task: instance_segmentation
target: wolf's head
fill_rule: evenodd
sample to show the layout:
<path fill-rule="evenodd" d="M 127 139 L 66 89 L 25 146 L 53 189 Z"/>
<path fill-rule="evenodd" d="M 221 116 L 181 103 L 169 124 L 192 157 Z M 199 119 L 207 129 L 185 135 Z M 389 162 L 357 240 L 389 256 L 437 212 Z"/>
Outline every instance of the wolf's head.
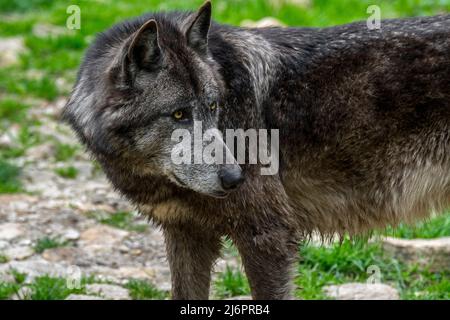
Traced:
<path fill-rule="evenodd" d="M 227 165 L 215 164 L 175 164 L 172 160 L 172 151 L 177 142 L 170 138 L 176 129 L 187 129 L 193 136 L 194 122 L 201 121 L 204 130 L 217 128 L 224 89 L 217 65 L 209 54 L 208 37 L 211 24 L 211 5 L 208 1 L 198 12 L 172 15 L 157 14 L 119 25 L 101 35 L 89 50 L 79 73 L 78 82 L 64 111 L 64 118 L 69 121 L 80 137 L 101 163 L 111 171 L 117 165 L 135 175 L 161 177 L 180 187 L 187 188 L 203 194 L 221 197 L 239 185 L 243 180 L 241 167 L 236 163 Z"/>

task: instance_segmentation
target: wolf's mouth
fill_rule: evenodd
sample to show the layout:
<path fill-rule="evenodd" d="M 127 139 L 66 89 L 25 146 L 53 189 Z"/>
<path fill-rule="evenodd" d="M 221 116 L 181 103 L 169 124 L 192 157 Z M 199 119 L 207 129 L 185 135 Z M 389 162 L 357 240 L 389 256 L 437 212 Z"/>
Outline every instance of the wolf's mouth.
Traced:
<path fill-rule="evenodd" d="M 222 199 L 227 198 L 227 196 L 230 194 L 226 192 L 221 192 L 215 191 L 217 192 L 214 192 L 210 195 L 216 198 Z"/>

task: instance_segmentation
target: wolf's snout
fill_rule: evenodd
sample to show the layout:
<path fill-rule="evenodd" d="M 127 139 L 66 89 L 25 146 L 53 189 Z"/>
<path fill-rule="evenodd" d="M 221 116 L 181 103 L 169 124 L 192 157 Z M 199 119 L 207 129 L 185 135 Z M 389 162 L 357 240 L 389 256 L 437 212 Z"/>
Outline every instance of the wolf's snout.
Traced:
<path fill-rule="evenodd" d="M 227 191 L 231 191 L 236 189 L 244 182 L 245 178 L 243 174 L 242 169 L 238 166 L 236 166 L 232 168 L 224 168 L 220 171 L 219 176 L 223 189 Z"/>

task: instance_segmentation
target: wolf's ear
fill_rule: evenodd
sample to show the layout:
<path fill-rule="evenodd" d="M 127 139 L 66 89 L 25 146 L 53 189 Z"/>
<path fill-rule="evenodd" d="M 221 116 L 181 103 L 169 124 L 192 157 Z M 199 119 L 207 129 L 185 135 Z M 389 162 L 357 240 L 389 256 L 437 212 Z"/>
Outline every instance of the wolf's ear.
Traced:
<path fill-rule="evenodd" d="M 162 51 L 159 42 L 159 36 L 158 25 L 156 21 L 152 19 L 146 22 L 135 34 L 128 49 L 128 56 L 130 60 L 138 65 L 139 67 L 149 69 L 153 69 L 161 63 Z"/>
<path fill-rule="evenodd" d="M 212 9 L 211 2 L 207 1 L 188 21 L 186 29 L 186 36 L 189 46 L 202 54 L 207 54 L 208 44 L 208 35 L 211 24 Z"/>

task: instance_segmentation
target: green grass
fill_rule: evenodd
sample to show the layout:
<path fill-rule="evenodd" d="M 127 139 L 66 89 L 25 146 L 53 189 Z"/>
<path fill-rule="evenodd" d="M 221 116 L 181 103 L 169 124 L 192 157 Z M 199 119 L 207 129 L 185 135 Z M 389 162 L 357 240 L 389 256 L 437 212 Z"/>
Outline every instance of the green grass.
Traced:
<path fill-rule="evenodd" d="M 8 299 L 19 291 L 27 276 L 14 270 L 11 270 L 10 272 L 14 279 L 14 282 L 10 283 L 11 282 L 4 282 L 0 281 L 0 300 L 4 300 Z"/>
<path fill-rule="evenodd" d="M 58 161 L 66 161 L 72 159 L 75 155 L 78 149 L 78 146 L 71 145 L 58 143 L 57 145 L 56 143 L 55 154 L 55 160 Z"/>
<path fill-rule="evenodd" d="M 44 275 L 34 279 L 31 283 L 25 286 L 29 289 L 26 295 L 18 297 L 22 300 L 63 300 L 72 294 L 86 294 L 85 286 L 88 284 L 99 283 L 106 283 L 93 276 L 81 278 L 80 287 L 72 289 L 68 287 L 67 279 L 59 277 L 53 277 L 48 275 Z M 128 289 L 132 299 L 137 300 L 161 300 L 169 298 L 169 293 L 159 290 L 150 283 L 143 280 L 131 279 L 124 287 Z M 24 286 L 27 275 L 11 269 L 11 274 L 14 278 L 14 282 L 0 282 L 0 300 L 8 299 L 19 291 Z"/>
<path fill-rule="evenodd" d="M 26 152 L 26 150 L 41 143 L 43 141 L 43 137 L 33 128 L 39 125 L 39 122 L 26 120 L 21 124 L 21 126 L 19 130 L 18 137 L 14 138 L 13 146 L 7 147 L 0 147 L 0 160 L 2 158 L 10 161 L 11 163 L 15 158 L 23 156 Z"/>
<path fill-rule="evenodd" d="M 52 0 L 0 0 L 0 12 L 23 12 L 51 6 Z"/>
<path fill-rule="evenodd" d="M 13 295 L 19 290 L 19 289 L 21 287 L 16 284 L 1 282 L 0 283 L 0 300 L 5 300 L 9 298 Z"/>
<path fill-rule="evenodd" d="M 11 67 L 0 70 L 0 93 L 5 93 L 12 94 L 23 97 L 31 97 L 40 98 L 48 100 L 53 100 L 59 96 L 59 92 L 54 80 L 51 75 L 45 75 L 41 77 L 30 77 L 25 74 L 23 69 L 18 70 Z M 40 59 L 45 59 L 41 57 Z"/>
<path fill-rule="evenodd" d="M 226 271 L 220 274 L 219 274 L 218 278 L 215 283 L 215 293 L 217 297 L 221 299 L 234 297 L 237 296 L 249 295 L 250 291 L 247 278 L 241 271 L 232 269 L 231 267 L 227 266 Z"/>
<path fill-rule="evenodd" d="M 26 117 L 26 112 L 29 108 L 29 106 L 25 104 L 14 99 L 8 98 L 0 100 L 0 119 L 3 121 L 7 121 L 10 123 L 20 123 L 24 121 Z"/>
<path fill-rule="evenodd" d="M 157 289 L 155 286 L 148 282 L 143 280 L 131 279 L 125 286 L 129 291 L 130 295 L 133 300 L 163 300 L 168 298 L 168 293 Z"/>
<path fill-rule="evenodd" d="M 403 224 L 396 228 L 388 228 L 385 234 L 391 236 L 399 238 L 410 239 L 422 238 L 423 239 L 430 239 L 444 237 L 450 237 L 450 213 L 433 218 L 424 222 L 417 223 L 415 226 L 410 226 Z"/>
<path fill-rule="evenodd" d="M 50 249 L 67 246 L 69 244 L 68 243 L 55 238 L 45 237 L 44 238 L 38 239 L 34 247 L 35 252 L 37 253 L 41 253 L 48 249 Z"/>
<path fill-rule="evenodd" d="M 69 289 L 67 285 L 67 280 L 63 278 L 52 277 L 48 276 L 37 277 L 30 285 L 31 292 L 29 298 L 32 300 L 63 300 L 71 294 L 81 294 L 85 293 L 84 288 L 78 289 Z"/>
<path fill-rule="evenodd" d="M 68 166 L 68 167 L 59 168 L 55 169 L 55 173 L 59 175 L 61 177 L 68 179 L 76 179 L 76 176 L 77 178 L 79 172 L 76 168 L 72 166 Z"/>
<path fill-rule="evenodd" d="M 143 223 L 135 223 L 135 219 L 133 214 L 129 212 L 118 212 L 113 214 L 109 214 L 102 212 L 94 212 L 89 214 L 89 216 L 95 219 L 101 223 L 117 228 L 126 230 L 131 231 L 140 232 L 144 232 L 148 229 L 148 225 Z"/>
<path fill-rule="evenodd" d="M 5 193 L 16 193 L 22 191 L 22 186 L 19 177 L 21 172 L 20 168 L 14 165 L 8 161 L 2 160 L 0 157 L 0 194 Z"/>
<path fill-rule="evenodd" d="M 17 270 L 13 269 L 10 272 L 13 277 L 15 281 L 15 283 L 20 285 L 24 283 L 27 277 L 28 276 L 24 273 L 18 272 Z"/>
<path fill-rule="evenodd" d="M 324 299 L 322 290 L 323 286 L 333 284 L 341 284 L 351 282 L 366 282 L 370 275 L 367 271 L 370 266 L 375 266 L 381 270 L 381 282 L 392 285 L 398 289 L 403 299 L 449 299 L 448 280 L 450 276 L 450 270 L 443 270 L 439 272 L 431 272 L 413 265 L 406 265 L 385 256 L 379 243 L 365 243 L 361 241 L 353 242 L 347 239 L 341 244 L 337 243 L 327 247 L 318 247 L 310 245 L 303 246 L 300 251 L 302 259 L 298 270 L 299 274 L 296 281 L 298 287 L 297 296 L 304 299 Z"/>
<path fill-rule="evenodd" d="M 0 19 L 0 35 L 2 36 L 9 37 L 27 34 L 31 33 L 33 26 L 37 19 L 30 17 L 26 17 L 21 15 L 16 19 Z"/>

